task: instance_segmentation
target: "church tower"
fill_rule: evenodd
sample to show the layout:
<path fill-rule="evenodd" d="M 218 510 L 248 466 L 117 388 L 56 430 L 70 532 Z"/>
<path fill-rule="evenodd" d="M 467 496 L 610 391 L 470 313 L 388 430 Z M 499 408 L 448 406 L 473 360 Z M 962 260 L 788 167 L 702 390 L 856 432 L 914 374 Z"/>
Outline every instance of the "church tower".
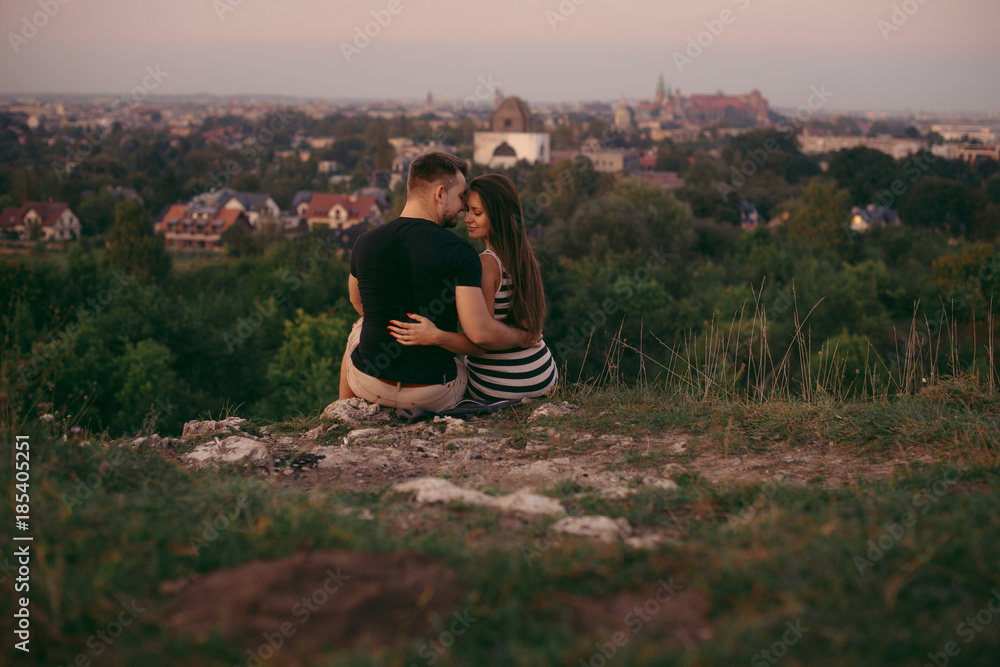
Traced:
<path fill-rule="evenodd" d="M 658 106 L 662 106 L 664 101 L 667 96 L 664 79 L 662 73 L 661 73 L 659 77 L 656 89 L 655 101 Z"/>

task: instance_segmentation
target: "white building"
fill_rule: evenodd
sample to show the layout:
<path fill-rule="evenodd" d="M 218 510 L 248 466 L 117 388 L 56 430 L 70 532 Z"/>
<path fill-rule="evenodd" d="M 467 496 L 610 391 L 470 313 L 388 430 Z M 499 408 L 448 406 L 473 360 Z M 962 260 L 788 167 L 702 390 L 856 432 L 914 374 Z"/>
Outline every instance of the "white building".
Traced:
<path fill-rule="evenodd" d="M 492 167 L 510 167 L 522 159 L 533 163 L 550 161 L 550 134 L 533 132 L 530 113 L 523 101 L 516 97 L 509 97 L 497 108 L 492 117 L 490 132 L 474 132 L 474 149 L 473 162 Z"/>

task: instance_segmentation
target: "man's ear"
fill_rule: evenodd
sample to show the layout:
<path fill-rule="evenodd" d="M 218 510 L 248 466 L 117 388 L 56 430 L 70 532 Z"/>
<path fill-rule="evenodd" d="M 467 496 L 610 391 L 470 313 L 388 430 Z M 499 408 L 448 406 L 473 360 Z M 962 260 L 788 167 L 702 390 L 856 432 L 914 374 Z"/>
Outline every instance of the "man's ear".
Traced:
<path fill-rule="evenodd" d="M 447 195 L 447 190 L 443 184 L 439 183 L 433 188 L 433 196 L 434 202 L 442 204 L 446 201 Z"/>

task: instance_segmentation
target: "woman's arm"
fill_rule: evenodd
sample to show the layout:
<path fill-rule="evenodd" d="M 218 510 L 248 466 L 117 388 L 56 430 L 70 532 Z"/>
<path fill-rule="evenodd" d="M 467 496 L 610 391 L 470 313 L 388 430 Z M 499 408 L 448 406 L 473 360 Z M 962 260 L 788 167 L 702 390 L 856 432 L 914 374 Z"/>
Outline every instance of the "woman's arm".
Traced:
<path fill-rule="evenodd" d="M 479 255 L 482 266 L 482 279 L 481 286 L 483 294 L 491 318 L 495 311 L 495 296 L 502 278 L 498 261 L 485 253 Z"/>
<path fill-rule="evenodd" d="M 390 332 L 399 343 L 405 345 L 436 345 L 456 354 L 464 354 L 476 356 L 483 354 L 486 350 L 476 345 L 465 334 L 443 331 L 438 328 L 428 319 L 419 315 L 407 314 L 413 319 L 419 320 L 415 323 L 391 320 Z M 501 280 L 500 268 L 497 261 L 485 254 L 480 254 L 483 272 L 481 287 L 490 316 L 493 316 L 495 308 L 495 294 Z"/>
<path fill-rule="evenodd" d="M 471 342 L 464 334 L 442 331 L 431 321 L 427 318 L 416 314 L 407 315 L 418 322 L 406 322 L 395 320 L 390 320 L 389 332 L 401 345 L 436 345 L 456 354 L 479 355 L 483 354 L 485 350 Z"/>

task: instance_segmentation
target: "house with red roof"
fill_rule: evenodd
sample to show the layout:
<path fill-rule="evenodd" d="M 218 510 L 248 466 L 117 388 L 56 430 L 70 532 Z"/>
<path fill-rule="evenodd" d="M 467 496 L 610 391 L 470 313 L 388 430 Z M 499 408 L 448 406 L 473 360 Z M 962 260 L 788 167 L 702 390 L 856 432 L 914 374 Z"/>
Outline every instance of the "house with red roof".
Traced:
<path fill-rule="evenodd" d="M 28 240 L 33 237 L 42 240 L 64 241 L 79 238 L 81 234 L 81 224 L 79 219 L 65 203 L 53 202 L 28 202 L 20 207 L 7 207 L 0 215 L 0 230 L 7 237 L 15 237 L 21 240 Z"/>
<path fill-rule="evenodd" d="M 203 249 L 217 251 L 222 251 L 221 234 L 235 225 L 243 226 L 248 232 L 254 229 L 245 212 L 237 209 L 185 204 L 174 204 L 169 207 L 162 217 L 155 225 L 156 232 L 163 235 L 167 249 Z"/>
<path fill-rule="evenodd" d="M 376 225 L 381 223 L 384 210 L 376 196 L 352 194 L 338 194 L 314 192 L 309 198 L 298 202 L 296 211 L 306 223 L 310 231 L 317 227 L 342 230 L 363 224 Z"/>

